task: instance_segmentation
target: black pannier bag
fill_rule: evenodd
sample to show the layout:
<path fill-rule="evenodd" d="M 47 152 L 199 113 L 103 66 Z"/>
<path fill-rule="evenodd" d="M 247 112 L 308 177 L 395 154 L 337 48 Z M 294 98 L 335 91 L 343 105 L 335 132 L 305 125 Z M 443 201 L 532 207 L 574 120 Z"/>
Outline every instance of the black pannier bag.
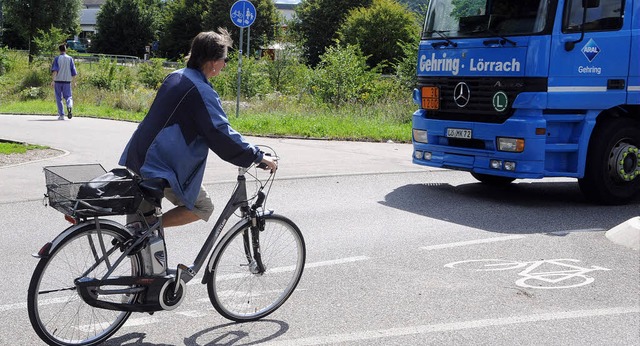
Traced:
<path fill-rule="evenodd" d="M 76 215 L 81 216 L 110 215 L 115 215 L 132 214 L 136 212 L 143 198 L 143 196 L 138 185 L 140 178 L 132 174 L 129 170 L 122 168 L 116 168 L 79 186 L 77 197 L 77 204 L 75 210 Z M 88 207 L 87 204 L 91 206 L 92 208 Z"/>

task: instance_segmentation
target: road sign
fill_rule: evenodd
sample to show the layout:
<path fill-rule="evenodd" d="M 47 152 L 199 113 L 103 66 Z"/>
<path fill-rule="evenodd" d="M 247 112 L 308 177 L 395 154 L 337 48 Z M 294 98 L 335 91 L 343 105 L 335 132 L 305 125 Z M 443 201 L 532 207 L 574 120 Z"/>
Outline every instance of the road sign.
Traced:
<path fill-rule="evenodd" d="M 255 8 L 253 4 L 246 0 L 239 0 L 232 5 L 230 12 L 230 16 L 233 23 L 237 26 L 241 28 L 245 28 L 251 26 L 254 22 L 256 18 L 257 13 Z"/>

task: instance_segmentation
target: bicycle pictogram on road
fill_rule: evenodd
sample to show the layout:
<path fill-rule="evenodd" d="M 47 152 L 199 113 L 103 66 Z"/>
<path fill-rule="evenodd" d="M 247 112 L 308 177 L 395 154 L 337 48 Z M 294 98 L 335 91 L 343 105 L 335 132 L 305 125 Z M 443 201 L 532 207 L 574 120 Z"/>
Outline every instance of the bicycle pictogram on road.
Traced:
<path fill-rule="evenodd" d="M 581 261 L 574 259 L 556 259 L 532 261 L 515 261 L 496 259 L 480 259 L 478 260 L 468 260 L 449 263 L 444 266 L 448 268 L 459 269 L 466 269 L 478 271 L 502 271 L 516 269 L 523 269 L 517 274 L 522 277 L 515 281 L 517 286 L 526 288 L 549 289 L 573 288 L 591 284 L 595 279 L 587 274 L 596 271 L 609 271 L 610 269 L 597 266 L 593 266 L 586 268 L 575 264 Z"/>

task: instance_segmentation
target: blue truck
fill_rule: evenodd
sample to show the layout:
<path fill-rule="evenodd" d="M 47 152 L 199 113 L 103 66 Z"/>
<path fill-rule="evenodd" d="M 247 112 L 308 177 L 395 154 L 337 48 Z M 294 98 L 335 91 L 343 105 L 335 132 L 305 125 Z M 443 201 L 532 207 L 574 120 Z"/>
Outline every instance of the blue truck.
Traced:
<path fill-rule="evenodd" d="M 421 107 L 412 115 L 413 164 L 468 171 L 480 182 L 497 185 L 508 184 L 517 179 L 537 179 L 547 177 L 576 177 L 582 193 L 593 202 L 610 205 L 630 203 L 640 192 L 640 0 L 430 0 L 419 46 L 417 66 L 417 85 L 412 100 Z"/>

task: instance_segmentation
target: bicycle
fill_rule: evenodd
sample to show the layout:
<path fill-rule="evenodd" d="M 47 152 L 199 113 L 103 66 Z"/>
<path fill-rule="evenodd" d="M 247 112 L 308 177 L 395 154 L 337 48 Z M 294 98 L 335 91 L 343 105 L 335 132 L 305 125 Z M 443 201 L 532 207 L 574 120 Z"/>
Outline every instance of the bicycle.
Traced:
<path fill-rule="evenodd" d="M 246 168 L 238 168 L 237 183 L 230 198 L 191 265 L 178 264 L 175 270 L 167 269 L 161 206 L 163 195 L 163 181 L 156 179 L 142 180 L 133 176 L 115 176 L 103 181 L 96 177 L 107 172 L 99 164 L 44 167 L 48 202 L 74 224 L 47 243 L 34 255 L 39 261 L 33 273 L 28 292 L 28 309 L 30 321 L 38 336 L 49 345 L 95 345 L 111 337 L 126 321 L 133 312 L 153 312 L 176 309 L 185 298 L 187 284 L 205 266 L 201 283 L 206 284 L 209 298 L 215 309 L 225 318 L 239 322 L 258 320 L 274 312 L 290 297 L 299 282 L 304 268 L 306 249 L 301 231 L 291 220 L 263 207 L 275 178 L 273 171 L 265 181 L 258 179 L 256 165 Z M 108 184 L 135 190 L 134 194 L 92 198 L 78 198 L 78 192 L 84 186 L 106 186 Z M 142 228 L 136 229 L 103 217 L 128 214 L 135 212 L 143 219 Z M 156 221 L 148 224 L 137 207 L 143 198 L 154 206 Z M 256 193 L 248 199 L 245 173 L 250 175 L 256 180 Z M 226 223 L 235 214 L 242 219 L 223 233 Z M 256 174 L 249 173 L 252 168 L 256 169 Z"/>

